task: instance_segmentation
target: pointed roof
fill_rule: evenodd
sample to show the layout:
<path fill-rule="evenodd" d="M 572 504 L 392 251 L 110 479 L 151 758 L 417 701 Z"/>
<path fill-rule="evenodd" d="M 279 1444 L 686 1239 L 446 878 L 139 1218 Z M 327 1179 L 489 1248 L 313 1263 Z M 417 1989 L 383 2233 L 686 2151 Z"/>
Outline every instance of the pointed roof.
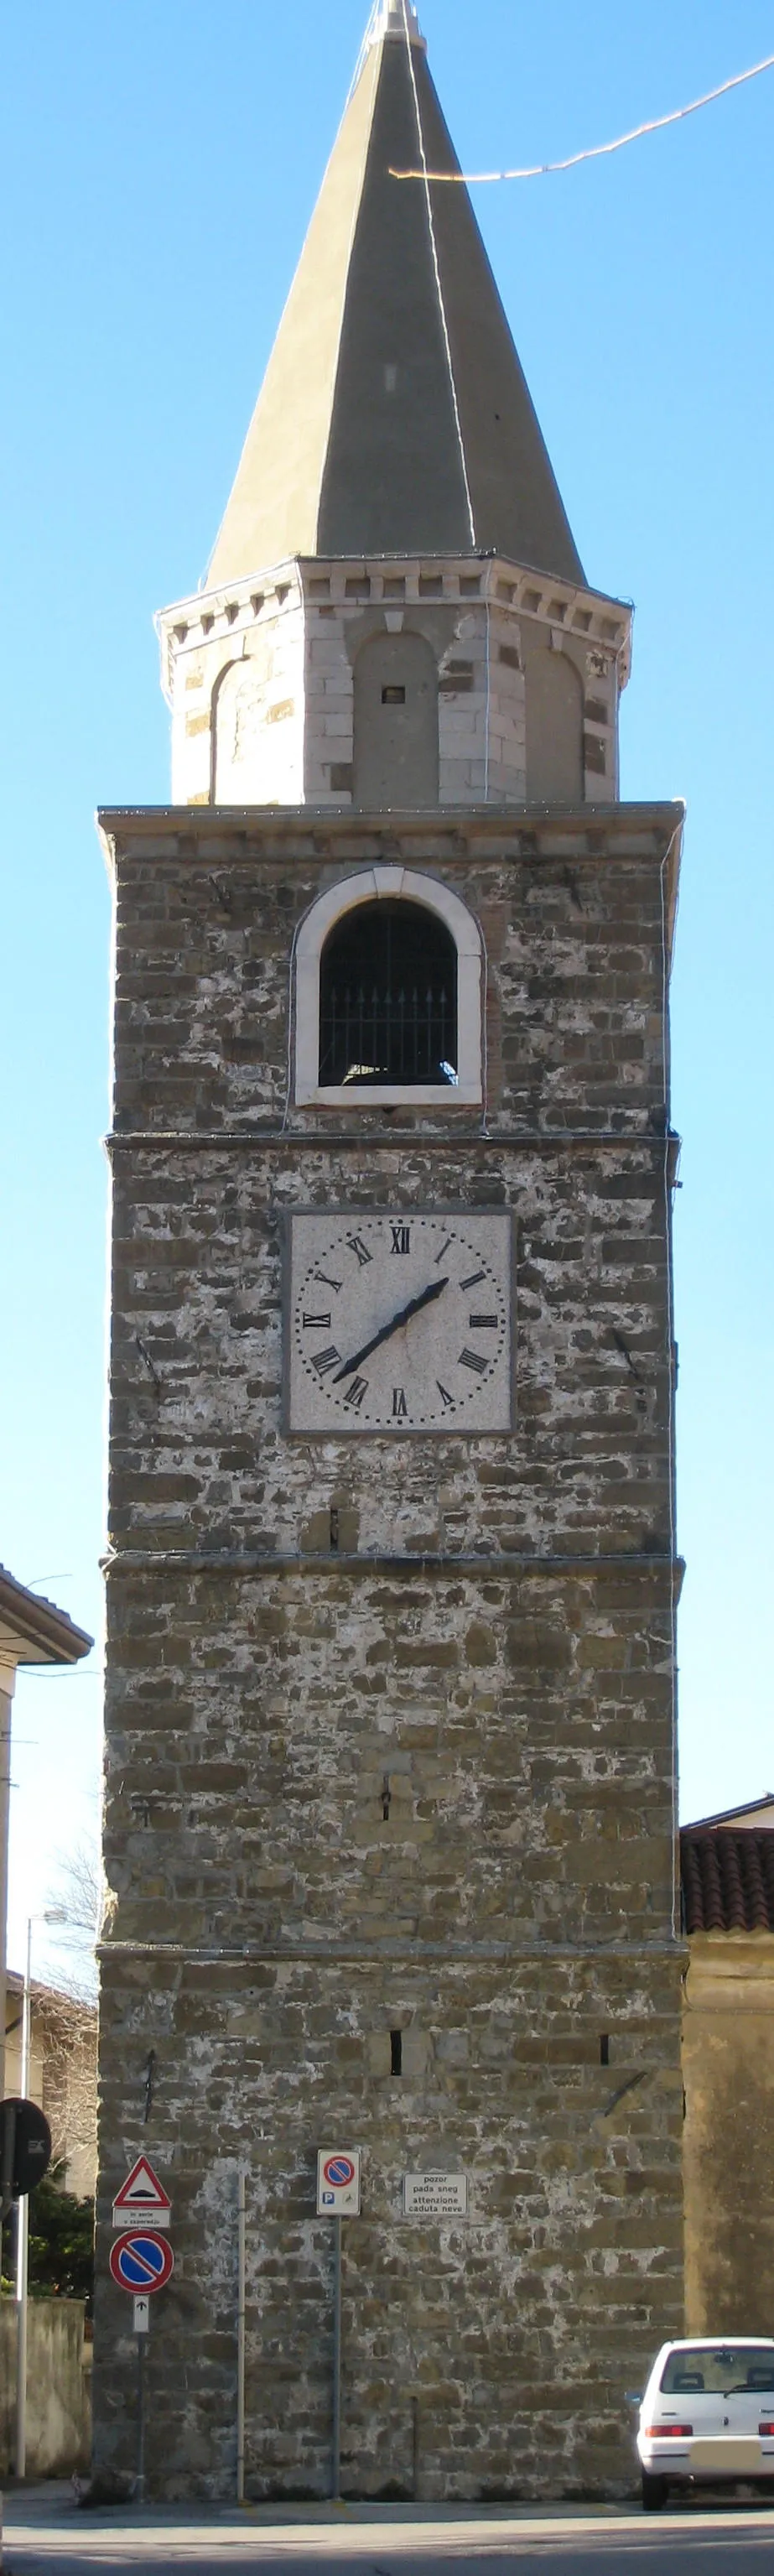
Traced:
<path fill-rule="evenodd" d="M 459 169 L 431 76 L 414 11 L 401 0 L 378 0 L 355 86 L 330 160 L 209 568 L 212 586 L 293 557 L 495 553 L 556 578 L 583 583 L 583 570 L 466 187 L 392 178 L 391 169 Z"/>
<path fill-rule="evenodd" d="M 44 1663 L 75 1664 L 91 1651 L 94 1641 L 87 1633 L 80 1630 L 55 1604 L 24 1587 L 4 1567 L 0 1566 L 0 1664 L 22 1665 Z"/>
<path fill-rule="evenodd" d="M 760 1829 L 774 1832 L 774 1793 L 769 1792 L 740 1806 L 689 1823 L 684 1829 L 688 1834 L 698 1834 L 719 1828 L 750 1830 Z"/>

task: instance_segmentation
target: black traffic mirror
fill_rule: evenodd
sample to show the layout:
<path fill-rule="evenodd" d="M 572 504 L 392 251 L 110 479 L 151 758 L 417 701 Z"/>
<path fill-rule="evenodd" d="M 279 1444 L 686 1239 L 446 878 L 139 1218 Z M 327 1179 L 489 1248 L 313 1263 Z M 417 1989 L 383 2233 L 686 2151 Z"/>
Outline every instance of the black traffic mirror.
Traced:
<path fill-rule="evenodd" d="M 29 2099 L 12 2098 L 0 2103 L 0 2187 L 2 2195 L 0 2214 L 5 2218 L 15 2200 L 28 2194 L 45 2175 L 51 2156 L 51 2134 L 48 2122 L 42 2110 Z"/>

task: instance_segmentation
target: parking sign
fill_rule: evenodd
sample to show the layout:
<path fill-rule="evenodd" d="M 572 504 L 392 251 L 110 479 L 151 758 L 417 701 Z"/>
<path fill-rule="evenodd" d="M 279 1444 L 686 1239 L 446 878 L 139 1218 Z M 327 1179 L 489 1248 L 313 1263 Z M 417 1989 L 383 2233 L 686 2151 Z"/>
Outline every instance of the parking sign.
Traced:
<path fill-rule="evenodd" d="M 318 2155 L 317 2214 L 329 2217 L 357 2216 L 360 2211 L 360 2151 L 355 2149 L 322 2149 Z"/>

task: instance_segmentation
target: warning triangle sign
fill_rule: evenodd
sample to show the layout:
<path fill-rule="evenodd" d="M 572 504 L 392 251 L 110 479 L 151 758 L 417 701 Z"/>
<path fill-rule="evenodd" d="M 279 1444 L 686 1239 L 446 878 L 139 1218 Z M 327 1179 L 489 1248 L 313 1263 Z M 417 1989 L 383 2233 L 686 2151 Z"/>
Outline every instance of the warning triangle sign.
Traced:
<path fill-rule="evenodd" d="M 134 2219 L 141 2219 L 146 2228 L 153 2231 L 169 2229 L 171 2214 L 171 2202 L 152 2166 L 146 2156 L 140 2156 L 134 2164 L 113 2204 L 113 2226 L 124 2228 Z"/>

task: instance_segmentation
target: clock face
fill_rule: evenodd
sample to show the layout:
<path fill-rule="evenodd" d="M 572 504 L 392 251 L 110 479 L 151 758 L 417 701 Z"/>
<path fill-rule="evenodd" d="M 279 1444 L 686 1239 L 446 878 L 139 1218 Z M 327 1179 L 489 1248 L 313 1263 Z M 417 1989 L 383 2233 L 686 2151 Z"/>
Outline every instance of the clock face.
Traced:
<path fill-rule="evenodd" d="M 512 1417 L 511 1324 L 511 1219 L 501 1212 L 425 1213 L 390 1207 L 387 1211 L 293 1215 L 290 1221 L 291 1254 L 288 1329 L 289 1424 L 292 1431 L 334 1436 L 350 1433 L 478 1433 L 510 1430 Z"/>

